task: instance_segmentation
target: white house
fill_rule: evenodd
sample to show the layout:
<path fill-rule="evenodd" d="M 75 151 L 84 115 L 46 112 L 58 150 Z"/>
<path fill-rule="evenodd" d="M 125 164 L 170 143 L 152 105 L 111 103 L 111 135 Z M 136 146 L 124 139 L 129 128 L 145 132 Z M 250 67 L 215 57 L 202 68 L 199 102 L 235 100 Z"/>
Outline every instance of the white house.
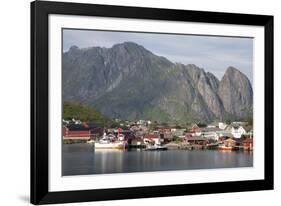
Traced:
<path fill-rule="evenodd" d="M 223 130 L 228 126 L 228 125 L 222 122 L 219 122 L 218 125 L 219 128 Z"/>
<path fill-rule="evenodd" d="M 236 138 L 241 138 L 242 135 L 246 133 L 246 132 L 242 126 L 235 127 L 233 126 L 231 130 L 231 132 L 235 139 Z"/>
<path fill-rule="evenodd" d="M 208 131 L 210 132 L 204 132 L 203 131 L 202 136 L 208 139 L 211 139 L 217 141 L 219 140 L 219 134 L 218 136 L 217 132 L 213 131 Z"/>
<path fill-rule="evenodd" d="M 241 138 L 242 135 L 248 135 L 252 136 L 253 135 L 252 132 L 252 127 L 250 126 L 243 126 L 245 127 L 241 126 L 235 127 L 233 126 L 231 130 L 232 135 L 236 138 Z"/>
<path fill-rule="evenodd" d="M 218 141 L 219 137 L 218 132 L 223 131 L 219 128 L 215 127 L 205 127 L 207 128 L 202 128 L 201 131 L 201 136 L 205 137 L 205 138 L 214 140 Z"/>

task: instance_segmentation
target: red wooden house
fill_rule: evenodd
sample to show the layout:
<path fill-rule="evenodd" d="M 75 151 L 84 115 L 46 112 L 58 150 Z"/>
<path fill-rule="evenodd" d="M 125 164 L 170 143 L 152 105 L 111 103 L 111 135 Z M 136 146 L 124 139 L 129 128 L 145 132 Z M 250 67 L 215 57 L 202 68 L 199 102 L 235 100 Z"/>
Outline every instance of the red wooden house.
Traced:
<path fill-rule="evenodd" d="M 192 133 L 200 132 L 200 128 L 197 124 L 193 124 L 191 130 Z"/>
<path fill-rule="evenodd" d="M 63 139 L 70 139 L 81 140 L 85 140 L 90 139 L 91 135 L 91 130 L 90 132 L 89 128 L 83 126 L 79 127 L 80 126 L 76 126 L 72 127 L 63 127 Z"/>
<path fill-rule="evenodd" d="M 198 136 L 191 136 L 193 137 L 189 137 L 185 139 L 185 141 L 193 145 L 205 145 L 209 142 L 208 141 L 206 138 Z"/>
<path fill-rule="evenodd" d="M 145 133 L 144 138 L 151 139 L 158 139 L 160 136 L 157 134 L 146 134 Z"/>

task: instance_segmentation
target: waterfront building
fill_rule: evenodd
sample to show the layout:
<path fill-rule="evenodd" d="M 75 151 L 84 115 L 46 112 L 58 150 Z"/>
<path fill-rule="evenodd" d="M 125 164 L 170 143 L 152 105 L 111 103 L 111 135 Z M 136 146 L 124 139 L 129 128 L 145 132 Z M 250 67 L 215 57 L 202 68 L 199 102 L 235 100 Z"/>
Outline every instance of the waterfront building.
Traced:
<path fill-rule="evenodd" d="M 231 131 L 232 135 L 236 138 L 240 138 L 244 135 L 248 135 L 252 136 L 252 127 L 250 126 L 233 126 Z"/>
<path fill-rule="evenodd" d="M 163 143 L 164 142 L 164 138 L 162 137 L 160 136 L 162 135 L 156 134 L 145 134 L 144 137 L 144 143 L 151 143 L 153 142 L 155 144 L 159 144 L 159 145 Z"/>
<path fill-rule="evenodd" d="M 227 147 L 235 147 L 237 143 L 237 141 L 232 138 L 227 138 L 229 139 L 225 139 L 223 142 L 223 144 Z"/>
<path fill-rule="evenodd" d="M 206 145 L 208 142 L 209 141 L 205 138 L 201 136 L 191 136 L 193 137 L 186 138 L 186 139 L 185 141 L 192 145 Z"/>
<path fill-rule="evenodd" d="M 63 139 L 66 140 L 89 140 L 91 138 L 91 134 L 90 130 L 83 125 L 79 124 L 74 124 L 72 125 L 64 126 L 63 129 Z"/>

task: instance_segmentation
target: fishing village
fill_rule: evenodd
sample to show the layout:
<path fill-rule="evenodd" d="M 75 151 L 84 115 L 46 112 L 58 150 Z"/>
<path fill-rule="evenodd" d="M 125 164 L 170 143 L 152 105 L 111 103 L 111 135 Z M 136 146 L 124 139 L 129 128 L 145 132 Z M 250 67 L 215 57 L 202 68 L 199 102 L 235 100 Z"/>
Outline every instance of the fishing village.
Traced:
<path fill-rule="evenodd" d="M 123 39 L 116 38 L 116 33 L 105 33 L 98 31 L 87 31 L 91 41 L 98 35 L 102 34 L 106 42 L 112 42 L 112 46 L 99 42 L 95 44 L 79 45 L 71 37 L 69 46 L 64 48 L 63 59 L 63 76 L 61 137 L 62 143 L 62 175 L 77 175 L 142 172 L 203 169 L 253 167 L 254 147 L 253 115 L 252 65 L 246 68 L 235 57 L 233 61 L 218 57 L 217 52 L 217 45 L 221 45 L 219 38 L 214 39 L 203 36 L 196 37 L 185 35 L 180 37 L 161 34 L 139 34 L 138 38 L 134 35 L 128 38 L 132 33 L 122 33 Z M 228 52 L 232 51 L 234 39 L 228 40 L 229 46 Z M 194 51 L 186 48 L 193 41 L 196 45 Z M 250 51 L 253 40 L 249 40 L 246 47 Z M 178 59 L 173 59 L 170 52 L 179 54 Z M 78 32 L 65 30 L 63 34 L 67 35 Z M 214 61 L 215 67 L 210 64 L 202 65 L 206 61 Z M 216 59 L 209 59 L 209 54 L 216 54 Z M 163 49 L 163 42 L 167 42 L 167 48 Z M 252 51 L 249 53 L 249 62 L 251 62 Z M 161 50 L 169 52 L 159 55 Z M 234 58 L 237 53 L 228 54 Z M 154 45 L 151 40 L 160 43 Z M 77 39 L 85 39 L 79 36 L 80 30 Z M 194 56 L 195 50 L 200 52 Z M 240 52 L 245 52 L 244 47 Z"/>
<path fill-rule="evenodd" d="M 172 149 L 189 150 L 203 150 L 207 149 L 210 150 L 233 151 L 237 150 L 252 151 L 253 149 L 253 127 L 247 122 L 232 122 L 228 124 L 222 122 L 218 122 L 211 124 L 196 124 L 196 123 L 185 126 L 162 124 L 145 120 L 139 120 L 134 122 L 130 121 L 121 121 L 116 119 L 116 125 L 108 128 L 93 122 L 83 122 L 77 119 L 72 119 L 68 120 L 63 120 L 63 144 L 80 143 L 92 144 L 95 149 L 124 149 L 137 148 L 145 151 L 154 150 L 168 150 Z"/>

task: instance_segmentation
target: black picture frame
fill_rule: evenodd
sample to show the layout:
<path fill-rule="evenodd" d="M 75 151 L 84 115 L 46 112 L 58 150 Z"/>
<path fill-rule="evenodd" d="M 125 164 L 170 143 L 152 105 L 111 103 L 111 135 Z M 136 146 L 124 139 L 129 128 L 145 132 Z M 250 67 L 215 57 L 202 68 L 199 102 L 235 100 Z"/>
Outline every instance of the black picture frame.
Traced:
<path fill-rule="evenodd" d="M 261 190 L 269 190 L 273 189 L 274 182 L 273 173 L 273 116 L 273 16 L 244 14 L 225 13 L 181 10 L 164 9 L 101 5 L 55 2 L 35 1 L 31 3 L 31 169 L 31 203 L 36 204 L 65 203 L 71 202 L 92 201 L 126 199 L 169 196 L 204 194 L 234 192 Z M 109 189 L 75 190 L 71 191 L 49 192 L 48 187 L 48 137 L 49 133 L 48 128 L 49 123 L 48 90 L 49 85 L 48 68 L 48 14 L 74 15 L 112 17 L 142 19 L 167 20 L 172 21 L 197 22 L 227 24 L 265 26 L 265 48 L 264 52 L 265 62 L 264 66 L 265 74 L 265 123 L 264 172 L 265 176 L 263 180 L 239 181 L 208 183 L 155 186 Z"/>

